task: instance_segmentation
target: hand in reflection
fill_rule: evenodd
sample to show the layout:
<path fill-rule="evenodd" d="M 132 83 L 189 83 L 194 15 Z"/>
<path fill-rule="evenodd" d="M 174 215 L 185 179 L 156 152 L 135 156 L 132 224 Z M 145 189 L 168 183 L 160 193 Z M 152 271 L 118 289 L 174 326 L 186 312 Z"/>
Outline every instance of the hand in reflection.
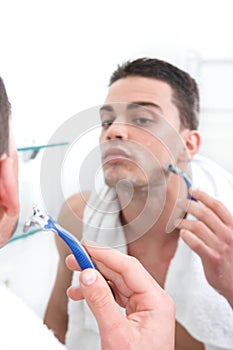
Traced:
<path fill-rule="evenodd" d="M 199 255 L 202 260 L 203 265 L 207 280 L 217 291 L 226 297 L 233 309 L 233 216 L 221 202 L 213 198 L 204 192 L 196 189 L 192 194 L 199 202 L 191 201 L 187 212 L 196 217 L 198 221 L 194 221 L 184 218 L 178 227 L 181 228 L 180 235 L 185 242 Z"/>

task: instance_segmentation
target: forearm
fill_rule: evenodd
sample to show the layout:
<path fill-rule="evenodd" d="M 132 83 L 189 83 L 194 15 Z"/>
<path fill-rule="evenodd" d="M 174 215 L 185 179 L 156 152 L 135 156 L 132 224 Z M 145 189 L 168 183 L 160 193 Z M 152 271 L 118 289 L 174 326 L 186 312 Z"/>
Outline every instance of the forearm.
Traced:
<path fill-rule="evenodd" d="M 46 311 L 44 318 L 44 322 L 47 326 L 47 327 L 53 331 L 54 335 L 58 338 L 60 342 L 65 343 L 65 338 L 67 330 L 68 322 L 68 317 L 67 310 L 63 309 L 61 309 L 61 307 L 51 300 L 48 305 Z"/>

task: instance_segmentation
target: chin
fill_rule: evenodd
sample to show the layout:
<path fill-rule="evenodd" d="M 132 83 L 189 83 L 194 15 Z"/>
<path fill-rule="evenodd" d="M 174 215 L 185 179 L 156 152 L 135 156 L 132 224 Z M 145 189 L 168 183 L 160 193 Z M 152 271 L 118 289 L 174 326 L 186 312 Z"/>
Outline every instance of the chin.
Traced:
<path fill-rule="evenodd" d="M 116 173 L 113 172 L 109 173 L 111 172 L 107 172 L 105 173 L 104 174 L 104 179 L 106 184 L 111 187 L 115 187 L 119 182 L 124 180 L 127 178 L 123 175 L 120 175 Z"/>
<path fill-rule="evenodd" d="M 145 181 L 145 178 L 141 178 L 134 173 L 124 172 L 119 173 L 118 171 L 105 171 L 104 174 L 105 183 L 110 187 L 115 187 L 120 184 L 124 187 L 129 185 L 134 187 L 136 187 L 134 188 L 143 186 L 148 185 L 148 182 Z"/>

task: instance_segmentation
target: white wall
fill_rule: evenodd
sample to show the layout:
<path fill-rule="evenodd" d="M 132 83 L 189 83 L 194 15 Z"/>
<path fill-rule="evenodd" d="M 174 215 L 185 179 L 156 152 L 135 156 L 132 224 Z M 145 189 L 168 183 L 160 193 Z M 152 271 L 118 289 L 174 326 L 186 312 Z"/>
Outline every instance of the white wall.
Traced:
<path fill-rule="evenodd" d="M 5 81 L 13 110 L 13 123 L 17 146 L 20 147 L 47 143 L 54 131 L 67 119 L 85 109 L 102 103 L 106 94 L 109 77 L 118 64 L 128 59 L 143 56 L 152 56 L 167 60 L 191 72 L 198 81 L 201 91 L 201 130 L 203 134 L 203 141 L 201 152 L 209 156 L 233 172 L 233 165 L 231 153 L 233 142 L 231 135 L 233 128 L 232 84 L 223 65 L 211 70 L 203 62 L 217 60 L 224 61 L 233 59 L 233 47 L 232 40 L 233 26 L 231 6 L 232 0 L 215 1 L 211 0 L 188 1 L 184 0 L 120 0 L 116 1 L 104 0 L 95 1 L 61 0 L 12 0 L 4 1 L 0 0 L 0 74 Z M 216 101 L 222 101 L 223 110 L 216 108 Z M 233 63 L 231 69 L 233 82 Z M 30 179 L 34 180 L 33 171 Z M 225 75 L 227 80 L 221 79 Z M 224 110 L 226 104 L 229 108 Z M 22 174 L 26 174 L 23 168 Z"/>
<path fill-rule="evenodd" d="M 195 50 L 203 57 L 233 57 L 233 47 L 232 42 L 233 22 L 231 16 L 231 0 L 215 1 L 157 0 L 120 0 L 116 1 L 102 0 L 97 1 L 61 0 L 18 0 L 0 1 L 0 75 L 4 78 L 12 104 L 17 145 L 21 146 L 32 142 L 41 143 L 47 140 L 56 127 L 63 121 L 81 110 L 102 103 L 105 95 L 109 76 L 118 63 L 133 57 L 148 55 L 166 59 L 185 68 L 187 55 L 190 50 Z"/>
<path fill-rule="evenodd" d="M 17 147 L 46 143 L 55 130 L 68 118 L 82 110 L 102 103 L 106 93 L 109 76 L 119 63 L 128 59 L 143 56 L 152 56 L 167 60 L 183 68 L 191 71 L 202 84 L 206 79 L 206 73 L 197 69 L 197 61 L 192 65 L 189 59 L 191 53 L 202 59 L 233 59 L 232 35 L 233 31 L 232 10 L 232 0 L 197 0 L 193 1 L 181 0 L 120 0 L 116 1 L 106 0 L 91 1 L 67 0 L 0 0 L 0 74 L 5 81 L 13 109 L 13 122 Z M 25 270 L 25 261 L 17 260 L 17 264 L 11 264 L 15 259 L 15 250 L 22 250 L 28 254 L 23 257 L 33 256 L 33 243 L 36 237 L 29 240 L 12 243 L 6 247 L 1 256 L 1 264 L 3 279 L 42 316 L 45 306 L 46 298 L 38 303 L 25 294 L 27 283 L 41 271 L 41 284 L 46 282 L 55 268 L 51 261 L 56 263 L 56 258 L 46 249 L 48 257 L 43 262 L 51 267 L 50 275 L 44 275 L 43 271 L 34 270 L 34 264 L 40 270 L 40 252 L 44 251 L 44 239 L 40 237 L 41 247 L 36 243 L 37 258 L 38 262 L 34 261 L 32 276 L 27 270 L 21 285 L 17 288 L 19 272 Z M 206 111 L 203 105 L 202 113 L 205 118 L 201 125 L 204 135 L 204 151 L 233 171 L 232 157 L 231 153 L 232 145 L 231 137 L 233 126 L 232 110 L 221 120 L 222 112 Z M 31 164 L 21 162 L 21 198 L 23 207 L 21 215 L 22 221 L 30 201 L 34 197 L 38 198 L 38 171 L 33 160 Z M 221 85 L 216 98 L 222 93 L 222 99 L 225 95 L 225 82 L 216 78 L 216 84 Z M 205 98 L 208 84 L 202 92 L 206 102 L 214 99 L 213 97 Z M 228 99 L 233 101 L 232 91 L 228 86 Z M 209 84 L 213 87 L 213 79 Z"/>

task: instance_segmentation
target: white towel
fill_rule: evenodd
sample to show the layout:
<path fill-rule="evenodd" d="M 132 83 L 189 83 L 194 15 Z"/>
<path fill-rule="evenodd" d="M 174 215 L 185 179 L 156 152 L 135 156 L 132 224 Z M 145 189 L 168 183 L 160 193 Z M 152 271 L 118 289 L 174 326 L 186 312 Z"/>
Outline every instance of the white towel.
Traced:
<path fill-rule="evenodd" d="M 117 200 L 117 196 L 115 191 L 104 185 L 101 180 L 97 184 L 96 193 L 94 190 L 85 209 L 83 221 L 84 221 L 83 238 L 103 244 L 104 246 L 117 247 L 122 253 L 127 253 L 125 238 L 119 219 L 119 204 Z M 69 320 L 68 330 L 66 336 L 66 345 L 68 350 L 81 349 L 86 350 L 101 349 L 100 341 L 97 323 L 93 315 L 90 311 L 85 301 L 76 302 L 76 301 L 69 300 L 68 308 Z M 77 285 L 79 278 L 79 272 L 74 272 L 73 277 L 72 284 Z"/>
<path fill-rule="evenodd" d="M 177 312 L 177 320 L 197 339 L 204 343 L 206 350 L 228 349 L 233 350 L 233 313 L 229 303 L 207 283 L 199 256 L 192 251 L 183 241 L 179 240 L 177 249 L 169 267 L 164 288 L 173 298 L 176 304 Z M 124 234 L 120 224 L 119 215 L 119 205 L 115 191 L 101 183 L 101 192 L 98 187 L 91 197 L 84 214 L 84 223 L 83 238 L 92 240 L 105 245 L 119 248 L 122 252 L 127 253 Z M 219 198 L 233 213 L 233 177 L 222 169 L 212 162 L 197 155 L 192 162 L 192 172 L 193 186 L 200 188 L 212 195 Z M 69 301 L 69 325 L 67 335 L 67 349 L 74 350 L 81 348 L 86 350 L 93 349 L 101 349 L 96 321 L 84 301 L 78 302 Z M 78 278 L 77 273 L 73 275 L 73 284 L 77 284 Z"/>

